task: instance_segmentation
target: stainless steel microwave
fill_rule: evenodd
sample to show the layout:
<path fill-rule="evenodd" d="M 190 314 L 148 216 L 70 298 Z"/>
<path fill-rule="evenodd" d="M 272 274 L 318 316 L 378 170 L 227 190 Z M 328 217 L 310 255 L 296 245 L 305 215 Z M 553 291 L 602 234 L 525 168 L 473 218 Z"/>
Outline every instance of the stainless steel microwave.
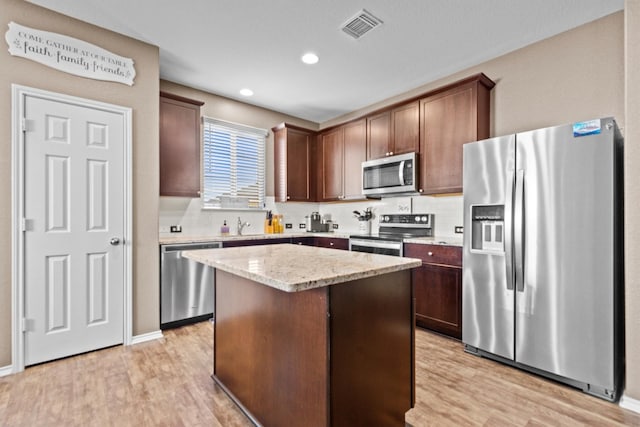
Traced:
<path fill-rule="evenodd" d="M 367 196 L 377 196 L 381 197 L 388 196 L 408 194 L 418 194 L 418 181 L 417 173 L 418 165 L 416 152 L 403 154 L 366 161 L 362 163 L 362 172 L 363 194 Z"/>

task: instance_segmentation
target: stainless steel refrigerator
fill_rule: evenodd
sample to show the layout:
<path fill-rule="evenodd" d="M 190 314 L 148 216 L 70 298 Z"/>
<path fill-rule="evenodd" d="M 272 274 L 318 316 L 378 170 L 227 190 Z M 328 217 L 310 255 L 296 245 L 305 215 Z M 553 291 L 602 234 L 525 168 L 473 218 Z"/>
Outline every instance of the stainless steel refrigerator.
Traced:
<path fill-rule="evenodd" d="M 463 149 L 464 248 L 463 255 L 463 325 L 462 338 L 466 351 L 514 365 L 582 389 L 586 392 L 611 401 L 618 400 L 623 369 L 623 214 L 622 137 L 613 118 L 604 118 L 499 137 L 466 144 Z"/>

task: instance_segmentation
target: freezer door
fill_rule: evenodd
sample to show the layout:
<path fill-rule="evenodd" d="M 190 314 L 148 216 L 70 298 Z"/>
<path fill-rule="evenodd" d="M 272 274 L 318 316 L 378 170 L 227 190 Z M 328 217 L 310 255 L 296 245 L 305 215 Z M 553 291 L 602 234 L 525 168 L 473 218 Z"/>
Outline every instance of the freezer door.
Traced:
<path fill-rule="evenodd" d="M 514 249 L 516 272 L 516 361 L 523 364 L 574 380 L 611 389 L 614 381 L 614 198 L 614 130 L 605 125 L 613 120 L 602 120 L 600 134 L 574 137 L 572 126 L 563 126 L 517 134 L 516 201 L 521 198 L 523 205 L 515 207 L 515 216 L 522 218 L 522 228 L 518 229 L 518 218 L 514 219 Z"/>
<path fill-rule="evenodd" d="M 515 135 L 465 144 L 463 150 L 463 178 L 464 224 L 465 228 L 463 248 L 463 318 L 462 340 L 465 344 L 509 359 L 514 359 L 514 303 L 512 253 L 510 244 L 512 227 L 511 218 L 515 160 Z"/>

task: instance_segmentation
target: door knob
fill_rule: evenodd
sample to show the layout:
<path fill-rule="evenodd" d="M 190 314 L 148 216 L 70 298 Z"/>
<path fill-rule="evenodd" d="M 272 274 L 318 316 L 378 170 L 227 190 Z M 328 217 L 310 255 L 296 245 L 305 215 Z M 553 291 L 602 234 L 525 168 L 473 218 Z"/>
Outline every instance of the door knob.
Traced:
<path fill-rule="evenodd" d="M 114 246 L 116 246 L 120 244 L 120 239 L 118 237 L 114 237 L 110 239 L 110 244 Z"/>

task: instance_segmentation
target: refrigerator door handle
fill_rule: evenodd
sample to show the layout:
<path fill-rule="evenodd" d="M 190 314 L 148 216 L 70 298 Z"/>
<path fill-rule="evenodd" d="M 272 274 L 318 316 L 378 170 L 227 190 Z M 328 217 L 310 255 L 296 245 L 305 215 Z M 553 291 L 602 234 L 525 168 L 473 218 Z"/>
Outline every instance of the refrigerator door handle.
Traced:
<path fill-rule="evenodd" d="M 515 175 L 513 170 L 509 170 L 507 173 L 507 182 L 504 217 L 505 233 L 504 239 L 505 249 L 506 284 L 507 290 L 514 290 L 513 250 L 513 209 L 514 187 Z"/>
<path fill-rule="evenodd" d="M 524 244 L 525 220 L 524 216 L 525 212 L 524 207 L 524 170 L 518 170 L 516 173 L 516 186 L 515 193 L 513 226 L 514 230 L 514 250 L 515 254 L 514 258 L 515 270 L 515 276 L 516 290 L 519 292 L 524 292 Z"/>

